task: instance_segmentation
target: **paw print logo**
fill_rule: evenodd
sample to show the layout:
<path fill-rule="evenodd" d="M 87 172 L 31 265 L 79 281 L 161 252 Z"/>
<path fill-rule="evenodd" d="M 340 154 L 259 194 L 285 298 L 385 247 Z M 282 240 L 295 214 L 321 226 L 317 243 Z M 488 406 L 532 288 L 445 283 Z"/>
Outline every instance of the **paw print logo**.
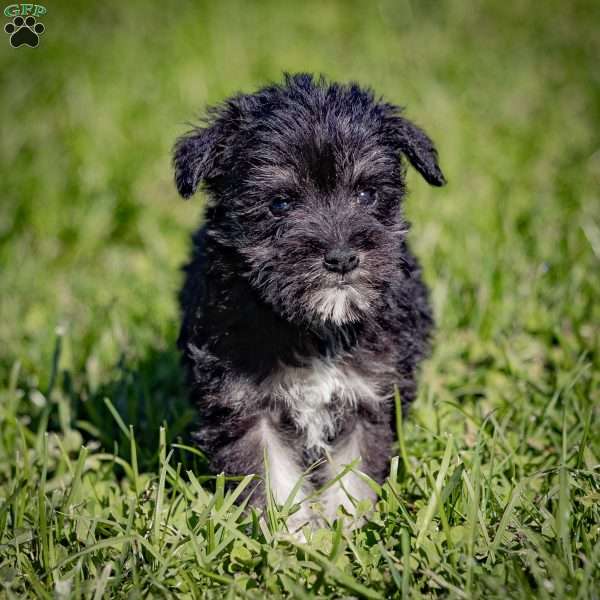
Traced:
<path fill-rule="evenodd" d="M 43 24 L 39 22 L 32 16 L 27 16 L 24 20 L 22 16 L 17 16 L 10 22 L 5 24 L 4 29 L 6 33 L 10 35 L 10 45 L 16 48 L 22 45 L 26 45 L 35 48 L 39 42 L 39 36 L 44 32 L 45 28 Z"/>

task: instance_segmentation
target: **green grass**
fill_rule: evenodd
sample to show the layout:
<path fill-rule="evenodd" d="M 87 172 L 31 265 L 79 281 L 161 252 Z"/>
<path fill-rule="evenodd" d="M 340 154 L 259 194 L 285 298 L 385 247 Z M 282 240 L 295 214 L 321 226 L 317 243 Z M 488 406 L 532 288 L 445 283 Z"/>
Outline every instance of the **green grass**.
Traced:
<path fill-rule="evenodd" d="M 600 4 L 590 1 L 380 2 L 141 3 L 51 3 L 43 20 L 46 30 L 36 50 L 0 44 L 1 155 L 0 250 L 0 597 L 80 598 L 170 596 L 213 598 L 315 597 L 418 598 L 598 598 L 600 587 L 600 138 Z M 185 398 L 174 346 L 178 320 L 175 298 L 190 233 L 200 218 L 202 201 L 179 202 L 171 181 L 169 147 L 205 104 L 280 77 L 281 70 L 323 72 L 338 80 L 359 79 L 399 104 L 436 139 L 450 185 L 433 191 L 412 172 L 407 210 L 413 223 L 412 244 L 423 261 L 439 324 L 435 352 L 424 368 L 419 398 L 408 419 L 400 423 L 398 453 L 368 525 L 351 533 L 343 528 L 343 516 L 301 544 L 286 535 L 282 519 L 292 507 L 270 506 L 266 520 L 244 513 L 220 478 L 208 480 L 204 458 L 188 444 L 193 413 Z"/>

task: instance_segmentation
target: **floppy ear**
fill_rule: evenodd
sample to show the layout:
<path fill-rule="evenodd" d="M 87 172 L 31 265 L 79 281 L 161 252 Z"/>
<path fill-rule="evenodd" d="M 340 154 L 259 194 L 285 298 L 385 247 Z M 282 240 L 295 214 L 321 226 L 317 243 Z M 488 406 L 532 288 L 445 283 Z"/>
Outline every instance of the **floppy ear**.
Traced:
<path fill-rule="evenodd" d="M 393 134 L 393 137 L 399 149 L 407 158 L 412 165 L 423 177 L 430 184 L 436 186 L 441 186 L 445 184 L 446 180 L 438 163 L 438 156 L 437 151 L 432 141 L 423 130 L 408 120 L 395 114 L 389 119 Z"/>
<path fill-rule="evenodd" d="M 175 182 L 180 195 L 187 199 L 195 193 L 200 182 L 215 176 L 219 171 L 218 167 L 221 150 L 221 145 L 224 139 L 224 133 L 222 127 L 218 120 L 204 127 L 197 127 L 179 138 L 174 146 L 173 159 L 175 174 Z"/>

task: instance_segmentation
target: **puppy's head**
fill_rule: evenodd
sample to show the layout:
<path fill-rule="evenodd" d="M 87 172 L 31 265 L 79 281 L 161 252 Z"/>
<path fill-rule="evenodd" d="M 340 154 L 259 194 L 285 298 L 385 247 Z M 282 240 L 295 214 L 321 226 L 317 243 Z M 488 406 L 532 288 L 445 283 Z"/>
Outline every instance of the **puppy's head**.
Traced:
<path fill-rule="evenodd" d="M 207 123 L 179 139 L 174 152 L 175 178 L 181 196 L 188 198 L 203 181 L 212 201 L 207 212 L 207 233 L 233 262 L 240 273 L 281 316 L 294 322 L 343 324 L 364 318 L 377 309 L 377 301 L 391 280 L 401 276 L 402 248 L 406 226 L 398 206 L 405 190 L 402 154 L 430 184 L 438 186 L 445 184 L 433 143 L 422 130 L 401 116 L 397 107 L 375 99 L 372 93 L 354 84 L 339 85 L 305 75 L 286 76 L 284 84 L 267 87 L 254 94 L 237 96 L 210 111 Z"/>

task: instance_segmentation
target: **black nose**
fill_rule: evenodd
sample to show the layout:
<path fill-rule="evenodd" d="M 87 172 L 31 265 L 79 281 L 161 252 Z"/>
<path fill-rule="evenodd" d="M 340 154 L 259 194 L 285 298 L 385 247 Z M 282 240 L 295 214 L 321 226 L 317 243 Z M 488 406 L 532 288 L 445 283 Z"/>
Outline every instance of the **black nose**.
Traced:
<path fill-rule="evenodd" d="M 324 265 L 327 270 L 343 274 L 353 270 L 359 265 L 359 258 L 356 252 L 348 248 L 342 247 L 338 247 L 327 252 L 324 258 Z"/>

